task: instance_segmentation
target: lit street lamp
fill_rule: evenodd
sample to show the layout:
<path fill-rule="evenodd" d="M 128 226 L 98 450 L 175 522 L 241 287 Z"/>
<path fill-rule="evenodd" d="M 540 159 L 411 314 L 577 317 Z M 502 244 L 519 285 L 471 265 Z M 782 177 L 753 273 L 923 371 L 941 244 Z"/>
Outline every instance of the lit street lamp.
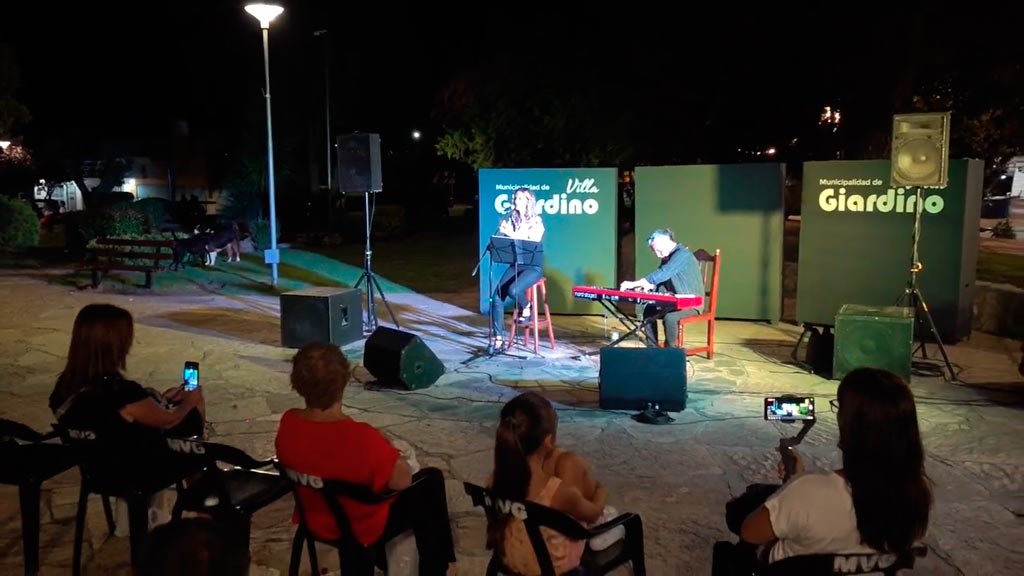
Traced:
<path fill-rule="evenodd" d="M 251 4 L 244 7 L 246 11 L 260 22 L 262 32 L 265 78 L 265 92 L 267 123 L 268 168 L 269 210 L 271 248 L 265 251 L 265 263 L 271 264 L 272 274 L 272 286 L 276 286 L 278 278 L 278 264 L 280 260 L 277 245 L 275 193 L 271 109 L 268 42 L 270 22 L 284 11 L 281 6 L 266 4 Z"/>

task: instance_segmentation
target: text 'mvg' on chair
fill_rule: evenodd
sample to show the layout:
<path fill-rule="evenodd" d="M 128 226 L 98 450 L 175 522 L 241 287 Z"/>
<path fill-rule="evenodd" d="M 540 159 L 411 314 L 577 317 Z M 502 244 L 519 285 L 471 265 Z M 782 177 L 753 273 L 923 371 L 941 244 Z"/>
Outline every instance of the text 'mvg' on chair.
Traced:
<path fill-rule="evenodd" d="M 512 514 L 523 521 L 541 571 L 542 576 L 564 576 L 556 573 L 540 528 L 544 527 L 558 532 L 570 539 L 586 541 L 619 526 L 625 526 L 625 537 L 604 550 L 596 552 L 587 547 L 584 552 L 579 569 L 569 573 L 590 576 L 601 576 L 630 561 L 634 576 L 645 576 L 643 529 L 640 516 L 633 513 L 625 513 L 612 520 L 588 529 L 571 517 L 561 512 L 531 501 L 513 502 L 493 497 L 487 489 L 464 481 L 465 493 L 470 496 L 474 506 L 483 507 L 489 521 L 503 514 Z M 514 575 L 502 562 L 502 551 L 495 549 L 486 571 L 487 576 L 495 576 L 499 574 Z"/>

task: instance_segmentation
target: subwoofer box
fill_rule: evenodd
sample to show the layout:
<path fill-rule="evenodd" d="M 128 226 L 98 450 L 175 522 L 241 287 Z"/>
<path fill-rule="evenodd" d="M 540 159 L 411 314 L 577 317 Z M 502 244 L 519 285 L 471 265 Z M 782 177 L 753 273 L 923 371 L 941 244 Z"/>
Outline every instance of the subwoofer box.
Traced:
<path fill-rule="evenodd" d="M 361 291 L 357 289 L 321 287 L 283 293 L 280 297 L 282 346 L 290 348 L 300 348 L 311 342 L 327 342 L 340 346 L 362 339 L 362 306 Z"/>
<path fill-rule="evenodd" d="M 411 390 L 429 387 L 445 372 L 444 365 L 423 341 L 416 335 L 403 331 L 385 327 L 378 327 L 365 342 L 363 365 L 380 383 L 390 386 L 396 386 Z"/>
<path fill-rule="evenodd" d="M 661 410 L 673 412 L 685 410 L 687 395 L 686 370 L 687 366 L 685 350 L 676 348 L 642 348 L 604 347 L 600 352 L 599 389 L 599 404 L 602 409 L 619 410 L 644 410 L 648 404 L 658 404 Z"/>
<path fill-rule="evenodd" d="M 857 368 L 866 367 L 885 369 L 898 375 L 906 382 L 910 383 L 915 312 L 913 308 L 897 307 L 875 307 L 847 304 L 841 307 L 835 318 L 835 348 L 833 358 L 833 379 L 840 380 L 849 372 Z"/>

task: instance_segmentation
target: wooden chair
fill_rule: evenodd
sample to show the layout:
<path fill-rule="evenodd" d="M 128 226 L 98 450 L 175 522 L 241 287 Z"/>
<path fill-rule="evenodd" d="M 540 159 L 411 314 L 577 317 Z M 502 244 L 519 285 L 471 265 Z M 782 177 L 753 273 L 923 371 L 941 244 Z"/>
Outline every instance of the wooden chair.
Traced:
<path fill-rule="evenodd" d="M 539 332 L 542 327 L 547 328 L 549 342 L 551 349 L 555 350 L 555 341 L 546 294 L 546 279 L 542 278 L 533 285 L 527 291 L 531 312 L 531 318 L 530 323 L 524 326 L 524 344 L 529 348 L 531 328 L 533 333 L 534 347 L 535 354 L 539 354 Z M 543 306 L 544 318 L 540 319 L 540 308 L 538 302 L 538 286 L 540 290 L 540 296 Z M 514 317 L 511 329 L 511 339 L 515 340 L 517 324 Z"/>
<path fill-rule="evenodd" d="M 713 359 L 715 326 L 721 256 L 720 250 L 716 249 L 713 256 L 703 249 L 698 249 L 693 253 L 700 265 L 702 277 L 705 288 L 705 308 L 703 313 L 681 319 L 677 323 L 678 329 L 676 347 L 684 348 L 684 326 L 688 324 L 708 322 L 706 346 L 686 348 L 687 356 L 706 353 L 709 360 Z"/>

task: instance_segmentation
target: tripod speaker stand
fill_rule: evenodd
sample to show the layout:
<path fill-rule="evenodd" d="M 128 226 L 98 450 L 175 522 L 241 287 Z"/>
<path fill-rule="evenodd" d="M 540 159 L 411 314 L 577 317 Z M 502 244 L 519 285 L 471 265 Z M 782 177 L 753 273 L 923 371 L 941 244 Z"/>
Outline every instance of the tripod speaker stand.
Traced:
<path fill-rule="evenodd" d="M 354 286 L 357 290 L 365 281 L 367 298 L 367 315 L 364 325 L 364 332 L 373 332 L 378 326 L 376 312 L 375 291 L 379 294 L 396 329 L 400 327 L 389 305 L 384 292 L 374 274 L 372 270 L 371 259 L 372 254 L 371 243 L 371 224 L 372 216 L 369 198 L 372 191 L 364 191 L 365 205 L 365 223 L 366 243 L 364 255 L 364 270 L 360 278 Z"/>
<path fill-rule="evenodd" d="M 903 294 L 897 301 L 898 306 L 903 305 L 914 308 L 917 319 L 916 324 L 920 325 L 920 315 L 923 313 L 928 329 L 938 346 L 948 372 L 948 377 L 943 373 L 944 378 L 951 382 L 958 382 L 957 377 L 935 325 L 927 304 L 917 285 L 917 275 L 924 267 L 919 258 L 919 243 L 921 232 L 921 223 L 922 203 L 921 186 L 916 186 L 916 198 L 914 207 L 915 219 L 913 231 L 912 250 L 910 276 Z M 922 336 L 918 349 L 922 351 L 922 357 L 927 360 L 926 340 Z"/>

